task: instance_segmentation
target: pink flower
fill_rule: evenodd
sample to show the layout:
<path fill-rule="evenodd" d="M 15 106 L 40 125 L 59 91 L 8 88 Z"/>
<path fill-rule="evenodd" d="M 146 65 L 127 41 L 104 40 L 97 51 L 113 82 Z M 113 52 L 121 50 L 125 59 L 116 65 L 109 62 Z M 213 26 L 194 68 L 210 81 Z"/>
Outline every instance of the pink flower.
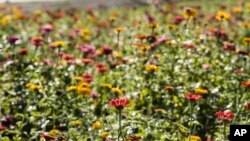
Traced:
<path fill-rule="evenodd" d="M 118 99 L 113 99 L 109 102 L 110 106 L 115 107 L 117 109 L 121 110 L 125 107 L 128 106 L 129 102 L 130 103 L 129 99 L 125 98 L 116 98 Z"/>
<path fill-rule="evenodd" d="M 197 95 L 192 93 L 187 93 L 184 95 L 187 100 L 194 101 L 201 99 L 203 97 L 201 95 Z"/>

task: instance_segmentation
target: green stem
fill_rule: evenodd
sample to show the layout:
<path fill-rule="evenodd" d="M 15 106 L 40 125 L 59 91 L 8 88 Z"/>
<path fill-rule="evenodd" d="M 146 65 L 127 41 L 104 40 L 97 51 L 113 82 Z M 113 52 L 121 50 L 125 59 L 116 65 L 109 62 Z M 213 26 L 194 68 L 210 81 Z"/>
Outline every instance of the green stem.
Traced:
<path fill-rule="evenodd" d="M 121 128 L 121 119 L 122 121 L 121 111 L 123 110 L 119 109 L 118 112 L 118 119 L 119 123 L 118 136 L 118 141 L 120 140 L 120 137 L 122 133 Z"/>

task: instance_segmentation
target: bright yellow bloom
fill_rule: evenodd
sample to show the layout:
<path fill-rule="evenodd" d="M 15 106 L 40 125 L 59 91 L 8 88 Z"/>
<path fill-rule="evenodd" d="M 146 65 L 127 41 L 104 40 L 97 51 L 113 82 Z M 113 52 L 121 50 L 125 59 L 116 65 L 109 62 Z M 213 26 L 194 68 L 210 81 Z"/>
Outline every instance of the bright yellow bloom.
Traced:
<path fill-rule="evenodd" d="M 11 16 L 10 15 L 6 15 L 5 17 L 4 15 L 0 21 L 0 25 L 4 26 L 5 25 L 9 24 L 11 20 Z"/>
<path fill-rule="evenodd" d="M 101 122 L 97 120 L 98 121 L 94 121 L 92 124 L 92 128 L 97 129 L 101 128 Z"/>
<path fill-rule="evenodd" d="M 196 9 L 188 7 L 189 8 L 185 8 L 183 14 L 184 17 L 188 19 L 191 18 L 195 18 L 197 16 L 198 12 Z"/>
<path fill-rule="evenodd" d="M 155 22 L 153 22 L 148 25 L 150 29 L 151 28 L 157 28 L 159 25 Z"/>
<path fill-rule="evenodd" d="M 29 84 L 26 84 L 26 87 L 30 90 L 32 91 L 37 90 L 37 91 L 42 89 L 44 88 L 40 85 L 35 84 L 31 83 L 27 83 Z"/>
<path fill-rule="evenodd" d="M 77 87 L 77 89 L 76 90 L 79 95 L 85 96 L 89 96 L 91 93 L 91 89 L 90 88 L 82 87 Z"/>
<path fill-rule="evenodd" d="M 65 47 L 66 46 L 66 42 L 62 41 L 56 41 L 52 43 L 54 46 L 59 47 Z"/>
<path fill-rule="evenodd" d="M 117 27 L 114 29 L 118 32 L 121 32 L 125 30 L 125 28 L 123 27 Z"/>
<path fill-rule="evenodd" d="M 119 96 L 120 96 L 124 93 L 123 92 L 121 89 L 117 88 L 113 88 L 111 89 L 112 93 L 113 93 Z"/>
<path fill-rule="evenodd" d="M 112 52 L 112 56 L 116 57 L 119 58 L 117 57 L 122 57 L 122 52 L 114 51 Z"/>
<path fill-rule="evenodd" d="M 149 72 L 156 72 L 160 69 L 155 65 L 150 65 L 152 64 L 146 66 L 146 71 Z"/>
<path fill-rule="evenodd" d="M 104 139 L 106 139 L 108 137 L 109 133 L 110 132 L 104 131 L 101 133 L 101 138 Z"/>
<path fill-rule="evenodd" d="M 86 82 L 83 82 L 79 84 L 78 87 L 90 88 L 90 84 Z"/>
<path fill-rule="evenodd" d="M 195 91 L 196 94 L 200 94 L 205 95 L 203 94 L 208 94 L 208 90 L 200 88 L 196 88 Z"/>
<path fill-rule="evenodd" d="M 235 13 L 241 13 L 242 12 L 242 8 L 238 6 L 237 7 L 233 7 L 232 12 Z"/>
<path fill-rule="evenodd" d="M 222 11 L 218 11 L 215 18 L 220 21 L 222 21 L 230 19 L 231 15 L 229 13 Z"/>
<path fill-rule="evenodd" d="M 243 41 L 244 44 L 249 45 L 250 45 L 250 37 L 244 37 L 242 41 Z"/>
<path fill-rule="evenodd" d="M 189 141 L 201 141 L 201 138 L 198 136 L 190 135 L 188 138 Z"/>
<path fill-rule="evenodd" d="M 80 34 L 82 36 L 89 36 L 91 33 L 89 29 L 85 28 L 83 29 L 81 29 Z"/>
<path fill-rule="evenodd" d="M 49 131 L 49 134 L 52 135 L 56 135 L 60 133 L 61 132 L 57 129 L 53 129 Z"/>
<path fill-rule="evenodd" d="M 75 126 L 82 126 L 83 124 L 84 123 L 80 120 L 74 120 L 76 121 L 72 121 L 71 120 L 70 125 Z"/>

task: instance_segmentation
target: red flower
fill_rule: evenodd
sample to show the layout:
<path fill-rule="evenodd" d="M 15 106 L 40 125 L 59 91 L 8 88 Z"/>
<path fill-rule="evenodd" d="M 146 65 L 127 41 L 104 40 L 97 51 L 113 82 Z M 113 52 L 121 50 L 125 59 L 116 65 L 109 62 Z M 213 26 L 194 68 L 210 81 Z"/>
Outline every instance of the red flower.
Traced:
<path fill-rule="evenodd" d="M 246 102 L 244 105 L 247 110 L 250 110 L 250 102 Z"/>
<path fill-rule="evenodd" d="M 202 96 L 200 95 L 198 95 L 190 93 L 186 93 L 185 96 L 186 99 L 192 101 L 198 100 L 202 98 Z"/>
<path fill-rule="evenodd" d="M 175 19 L 175 24 L 177 24 L 181 23 L 184 19 L 184 17 L 180 16 L 176 16 Z"/>
<path fill-rule="evenodd" d="M 18 55 L 24 56 L 28 54 L 28 50 L 25 48 L 20 48 L 18 53 L 20 54 Z"/>
<path fill-rule="evenodd" d="M 43 38 L 41 37 L 34 37 L 31 39 L 31 43 L 36 47 L 42 46 L 43 44 Z"/>
<path fill-rule="evenodd" d="M 102 48 L 103 53 L 107 55 L 112 54 L 112 48 L 107 45 L 104 45 Z"/>
<path fill-rule="evenodd" d="M 90 73 L 86 72 L 82 75 L 82 76 L 84 80 L 85 81 L 89 83 L 93 81 L 93 77 Z"/>
<path fill-rule="evenodd" d="M 234 113 L 227 111 L 222 112 L 224 111 L 219 111 L 214 114 L 216 115 L 218 119 L 222 120 L 226 120 L 231 121 L 234 117 Z"/>
<path fill-rule="evenodd" d="M 7 128 L 5 126 L 1 125 L 0 126 L 0 132 L 5 130 Z"/>
<path fill-rule="evenodd" d="M 104 73 L 108 71 L 107 67 L 102 63 L 97 63 L 99 64 L 95 64 L 97 65 L 95 66 L 97 71 L 101 73 Z"/>
<path fill-rule="evenodd" d="M 246 88 L 250 88 L 250 80 L 245 81 L 241 82 L 241 85 Z"/>
<path fill-rule="evenodd" d="M 86 59 L 82 59 L 81 62 L 89 65 L 90 63 L 91 65 L 94 61 L 92 59 L 84 58 Z"/>
<path fill-rule="evenodd" d="M 40 138 L 51 140 L 55 140 L 57 138 L 55 137 L 54 137 L 48 134 L 44 133 L 43 132 L 40 136 Z"/>
<path fill-rule="evenodd" d="M 125 98 L 116 98 L 118 99 L 113 99 L 109 102 L 110 106 L 114 107 L 120 110 L 127 106 L 128 106 L 129 102 L 130 103 L 129 99 Z"/>

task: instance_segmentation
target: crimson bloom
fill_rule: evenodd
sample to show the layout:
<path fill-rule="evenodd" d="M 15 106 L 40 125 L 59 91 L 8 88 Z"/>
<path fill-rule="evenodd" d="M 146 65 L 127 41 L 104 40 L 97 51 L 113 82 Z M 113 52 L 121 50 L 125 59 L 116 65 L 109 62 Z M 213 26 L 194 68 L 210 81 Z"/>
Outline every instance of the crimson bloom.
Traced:
<path fill-rule="evenodd" d="M 34 37 L 31 39 L 31 43 L 36 47 L 42 46 L 43 44 L 43 38 L 41 37 Z"/>
<path fill-rule="evenodd" d="M 234 113 L 233 113 L 229 111 L 219 111 L 214 114 L 216 115 L 218 119 L 222 120 L 226 120 L 231 121 L 234 117 Z"/>
<path fill-rule="evenodd" d="M 7 38 L 7 42 L 11 44 L 15 44 L 17 40 L 18 41 L 20 38 L 17 36 L 10 36 L 8 37 Z"/>
<path fill-rule="evenodd" d="M 186 93 L 185 96 L 186 99 L 191 101 L 195 101 L 200 99 L 203 97 L 201 95 L 197 95 L 192 93 Z"/>
<path fill-rule="evenodd" d="M 0 132 L 5 130 L 7 128 L 5 126 L 1 125 L 0 126 Z"/>
<path fill-rule="evenodd" d="M 114 107 L 119 110 L 121 110 L 125 107 L 128 106 L 129 102 L 130 103 L 129 99 L 125 98 L 116 98 L 118 99 L 113 99 L 109 102 L 110 106 Z"/>

